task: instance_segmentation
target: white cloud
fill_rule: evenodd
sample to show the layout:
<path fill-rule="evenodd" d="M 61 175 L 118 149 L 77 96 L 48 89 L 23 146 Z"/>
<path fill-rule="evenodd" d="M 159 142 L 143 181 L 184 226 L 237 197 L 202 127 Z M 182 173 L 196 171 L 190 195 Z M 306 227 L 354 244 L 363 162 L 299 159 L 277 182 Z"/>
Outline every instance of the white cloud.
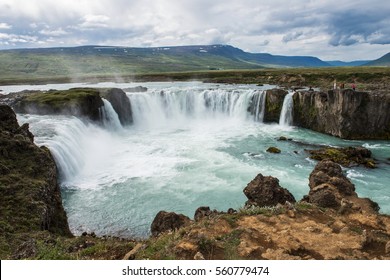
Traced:
<path fill-rule="evenodd" d="M 11 29 L 12 27 L 12 26 L 6 23 L 1 23 L 0 21 L 0 29 Z"/>
<path fill-rule="evenodd" d="M 88 14 L 83 17 L 83 22 L 77 26 L 87 29 L 104 28 L 109 26 L 108 25 L 110 19 L 108 16 L 104 15 L 98 15 Z"/>
<path fill-rule="evenodd" d="M 59 37 L 65 35 L 69 34 L 69 32 L 65 31 L 61 28 L 57 28 L 59 29 L 52 30 L 46 29 L 39 31 L 40 34 L 47 36 Z"/>

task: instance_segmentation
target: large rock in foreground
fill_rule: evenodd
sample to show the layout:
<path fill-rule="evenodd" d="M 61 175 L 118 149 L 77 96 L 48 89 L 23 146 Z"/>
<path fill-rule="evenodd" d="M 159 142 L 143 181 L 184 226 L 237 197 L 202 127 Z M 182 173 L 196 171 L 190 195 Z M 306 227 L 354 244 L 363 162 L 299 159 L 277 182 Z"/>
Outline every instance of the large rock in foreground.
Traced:
<path fill-rule="evenodd" d="M 275 206 L 280 203 L 285 205 L 286 201 L 293 203 L 296 201 L 292 194 L 286 189 L 281 187 L 278 179 L 271 176 L 263 176 L 262 174 L 258 174 L 246 187 L 244 190 L 244 194 L 247 196 L 248 200 L 246 203 L 247 206 L 256 206 L 260 207 L 269 206 Z"/>
<path fill-rule="evenodd" d="M 0 249 L 0 256 L 4 257 L 7 252 L 11 254 L 15 244 L 19 242 L 19 236 L 24 233 L 28 234 L 33 232 L 46 230 L 63 235 L 71 235 L 69 229 L 67 221 L 67 217 L 62 205 L 61 195 L 59 186 L 57 182 L 57 172 L 55 163 L 48 149 L 44 147 L 37 147 L 33 142 L 33 137 L 28 129 L 28 125 L 19 126 L 16 119 L 16 115 L 8 105 L 0 105 L 0 208 L 1 212 L 0 219 Z"/>
<path fill-rule="evenodd" d="M 322 207 L 326 207 L 333 208 L 340 211 L 341 213 L 345 212 L 348 208 L 354 208 L 359 211 L 363 210 L 368 213 L 377 212 L 379 208 L 378 204 L 367 198 L 359 198 L 356 193 L 354 184 L 344 175 L 340 165 L 328 160 L 323 160 L 316 165 L 309 178 L 309 184 L 310 190 L 308 195 L 304 200 Z"/>
<path fill-rule="evenodd" d="M 177 214 L 173 212 L 160 211 L 156 216 L 153 221 L 151 225 L 151 232 L 153 236 L 157 236 L 161 233 L 167 231 L 173 231 L 178 229 L 190 223 L 190 219 L 186 216 L 181 214 Z"/>

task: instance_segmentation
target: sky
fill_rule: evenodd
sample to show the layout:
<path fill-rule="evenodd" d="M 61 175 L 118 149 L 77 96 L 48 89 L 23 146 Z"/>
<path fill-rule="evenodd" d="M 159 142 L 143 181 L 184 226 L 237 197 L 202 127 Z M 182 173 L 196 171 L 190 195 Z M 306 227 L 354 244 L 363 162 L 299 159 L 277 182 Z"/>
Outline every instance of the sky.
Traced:
<path fill-rule="evenodd" d="M 289 0 L 150 0 L 0 0 L 0 49 L 78 46 L 83 45 L 99 45 L 139 47 L 222 44 L 231 45 L 252 53 L 269 53 L 277 55 L 301 55 L 316 56 L 323 60 L 340 60 L 344 61 L 377 59 L 390 51 L 390 2 L 386 0 Z"/>

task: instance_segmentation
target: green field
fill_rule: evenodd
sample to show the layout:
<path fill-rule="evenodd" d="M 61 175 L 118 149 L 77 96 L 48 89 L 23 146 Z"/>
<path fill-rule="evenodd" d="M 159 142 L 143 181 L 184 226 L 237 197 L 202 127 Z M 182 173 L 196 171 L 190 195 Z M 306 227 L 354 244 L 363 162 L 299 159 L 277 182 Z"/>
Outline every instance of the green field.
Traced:
<path fill-rule="evenodd" d="M 230 46 L 214 45 L 212 46 L 193 46 L 169 48 L 140 48 L 96 47 L 92 46 L 69 48 L 35 49 L 6 50 L 0 51 L 0 85 L 46 83 L 89 82 L 112 81 L 118 82 L 147 81 L 170 81 L 199 80 L 208 82 L 274 84 L 289 86 L 309 86 L 325 88 L 332 87 L 334 79 L 339 83 L 349 84 L 355 82 L 360 89 L 385 89 L 389 86 L 390 67 L 324 67 L 323 61 L 313 57 L 288 57 L 274 56 L 267 54 L 251 54 Z"/>

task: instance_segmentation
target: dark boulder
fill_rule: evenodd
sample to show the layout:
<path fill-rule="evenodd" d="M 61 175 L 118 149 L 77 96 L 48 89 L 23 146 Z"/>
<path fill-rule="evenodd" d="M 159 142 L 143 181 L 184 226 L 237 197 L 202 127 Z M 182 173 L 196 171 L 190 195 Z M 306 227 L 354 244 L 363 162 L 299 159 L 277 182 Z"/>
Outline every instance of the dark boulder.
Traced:
<path fill-rule="evenodd" d="M 311 190 L 318 186 L 322 184 L 330 184 L 336 187 L 339 192 L 345 195 L 351 195 L 355 194 L 355 187 L 348 178 L 344 175 L 342 170 L 340 166 L 334 162 L 327 160 L 319 162 L 311 173 L 309 177 L 309 186 Z"/>
<path fill-rule="evenodd" d="M 280 203 L 281 204 L 285 204 L 287 200 L 288 202 L 295 203 L 296 201 L 292 194 L 286 189 L 281 187 L 278 179 L 270 176 L 263 176 L 262 174 L 258 174 L 246 187 L 244 190 L 244 194 L 247 196 L 248 200 L 246 203 L 247 206 L 257 206 L 261 207 L 268 206 L 275 206 Z"/>
<path fill-rule="evenodd" d="M 310 190 L 309 197 L 309 202 L 317 205 L 321 207 L 330 208 L 336 208 L 340 207 L 341 200 L 337 190 L 333 185 L 327 184 L 322 184 Z"/>
<path fill-rule="evenodd" d="M 197 221 L 198 221 L 203 218 L 209 216 L 213 213 L 208 206 L 204 206 L 197 208 L 194 215 L 194 220 Z"/>
<path fill-rule="evenodd" d="M 269 153 L 281 153 L 281 150 L 279 148 L 275 147 L 269 147 L 266 151 Z"/>
<path fill-rule="evenodd" d="M 185 226 L 190 223 L 190 219 L 186 216 L 181 214 L 177 214 L 173 212 L 160 211 L 156 216 L 153 221 L 151 225 L 151 232 L 153 236 L 157 236 L 161 233 L 167 231 L 173 231 Z"/>

